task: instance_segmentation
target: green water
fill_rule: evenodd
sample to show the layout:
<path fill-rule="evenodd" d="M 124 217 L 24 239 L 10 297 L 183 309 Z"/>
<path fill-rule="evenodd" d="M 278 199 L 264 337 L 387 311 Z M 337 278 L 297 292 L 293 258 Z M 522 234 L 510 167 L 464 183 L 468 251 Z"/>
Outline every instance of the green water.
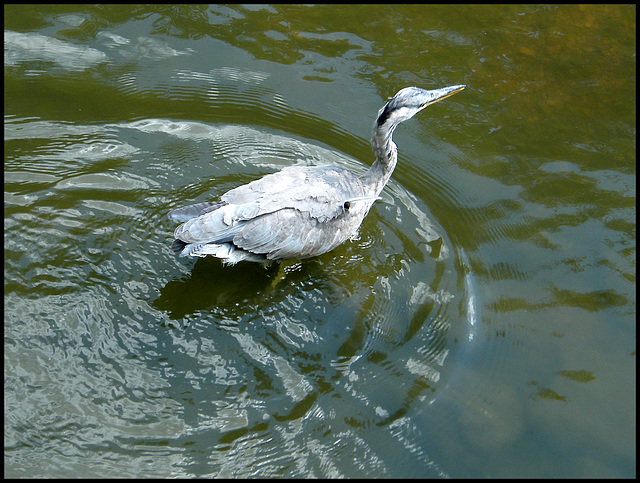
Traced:
<path fill-rule="evenodd" d="M 42 6 L 5 6 L 5 477 L 187 477 L 200 476 L 371 477 L 475 476 L 632 477 L 636 474 L 635 266 L 636 212 L 636 9 L 617 5 L 515 6 Z M 338 164 L 360 173 L 374 160 L 368 141 L 377 110 L 403 86 L 434 88 L 465 83 L 467 90 L 425 110 L 395 132 L 400 161 L 391 181 L 363 224 L 358 238 L 319 258 L 265 269 L 244 263 L 229 269 L 215 260 L 179 261 L 169 249 L 174 226 L 163 217 L 171 208 L 213 198 L 236 185 L 292 164 Z"/>

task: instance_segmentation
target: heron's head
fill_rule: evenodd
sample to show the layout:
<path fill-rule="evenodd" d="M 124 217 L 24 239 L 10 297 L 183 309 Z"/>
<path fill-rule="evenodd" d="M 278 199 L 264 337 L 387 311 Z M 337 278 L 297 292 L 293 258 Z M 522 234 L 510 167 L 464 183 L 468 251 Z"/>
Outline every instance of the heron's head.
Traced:
<path fill-rule="evenodd" d="M 391 99 L 386 104 L 379 112 L 376 122 L 376 127 L 385 129 L 392 131 L 400 123 L 411 118 L 417 113 L 428 106 L 444 99 L 463 90 L 467 86 L 461 85 L 457 85 L 440 89 L 430 90 L 426 90 L 415 87 L 409 87 L 402 89 Z"/>

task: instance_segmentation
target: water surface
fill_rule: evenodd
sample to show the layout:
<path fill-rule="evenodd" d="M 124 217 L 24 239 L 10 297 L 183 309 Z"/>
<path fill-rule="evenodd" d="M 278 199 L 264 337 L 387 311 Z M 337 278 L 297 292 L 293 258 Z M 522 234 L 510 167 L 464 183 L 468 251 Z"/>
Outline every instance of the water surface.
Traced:
<path fill-rule="evenodd" d="M 5 7 L 5 477 L 167 477 L 258 476 L 311 477 L 635 476 L 635 174 L 635 8 L 626 6 L 340 6 L 288 6 L 270 7 L 28 6 Z M 164 216 L 171 208 L 211 199 L 233 187 L 287 166 L 335 164 L 362 174 L 374 159 L 368 141 L 377 110 L 402 86 L 434 88 L 466 83 L 466 91 L 427 109 L 397 130 L 400 164 L 354 240 L 316 259 L 276 264 L 267 269 L 247 263 L 225 268 L 218 260 L 178 260 L 170 249 L 173 226 Z"/>

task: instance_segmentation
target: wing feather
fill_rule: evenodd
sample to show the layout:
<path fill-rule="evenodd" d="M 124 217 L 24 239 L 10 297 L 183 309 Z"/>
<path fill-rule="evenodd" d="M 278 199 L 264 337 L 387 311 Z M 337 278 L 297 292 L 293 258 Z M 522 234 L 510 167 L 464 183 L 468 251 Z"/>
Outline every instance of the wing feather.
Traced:
<path fill-rule="evenodd" d="M 291 209 L 285 209 L 250 221 L 233 237 L 233 244 L 252 253 L 264 254 L 270 259 L 303 258 L 315 256 L 330 251 L 355 233 L 360 225 L 361 219 L 355 219 L 348 213 L 339 218 L 333 219 L 329 222 L 322 222 L 304 213 Z"/>
<path fill-rule="evenodd" d="M 231 190 L 222 196 L 221 200 L 230 204 L 237 204 L 256 203 L 262 213 L 272 212 L 279 209 L 292 208 L 323 221 L 339 216 L 343 212 L 345 200 L 366 196 L 366 192 L 359 178 L 349 171 L 338 167 L 329 166 L 311 167 L 302 167 L 292 166 L 247 184 Z"/>

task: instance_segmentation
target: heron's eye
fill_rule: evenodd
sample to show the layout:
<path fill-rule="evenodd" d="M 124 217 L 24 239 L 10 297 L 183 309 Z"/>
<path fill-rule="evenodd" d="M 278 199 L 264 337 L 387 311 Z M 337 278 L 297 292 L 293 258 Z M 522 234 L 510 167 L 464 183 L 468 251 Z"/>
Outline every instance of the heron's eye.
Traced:
<path fill-rule="evenodd" d="M 346 201 L 343 206 L 344 206 L 344 210 L 347 211 L 350 207 L 350 202 L 348 201 Z"/>

